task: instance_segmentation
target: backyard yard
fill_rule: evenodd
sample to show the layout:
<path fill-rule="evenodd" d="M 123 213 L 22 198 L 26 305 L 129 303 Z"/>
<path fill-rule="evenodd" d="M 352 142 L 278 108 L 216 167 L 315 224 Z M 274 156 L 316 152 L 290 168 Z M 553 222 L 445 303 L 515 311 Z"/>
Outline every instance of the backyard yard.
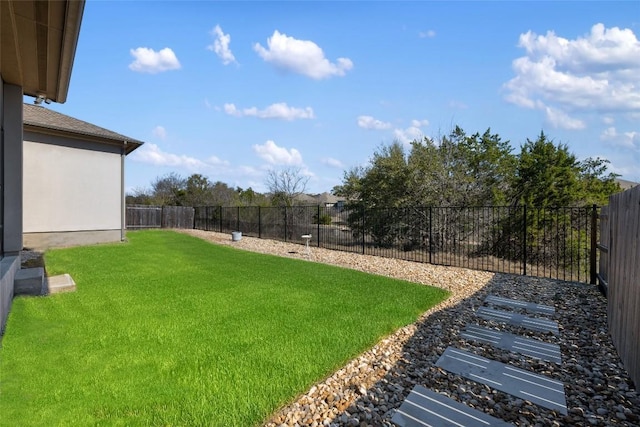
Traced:
<path fill-rule="evenodd" d="M 45 255 L 47 274 L 70 273 L 78 285 L 78 292 L 39 298 L 18 298 L 14 301 L 0 352 L 0 425 L 197 425 L 246 426 L 262 424 L 276 410 L 399 327 L 413 322 L 418 316 L 448 296 L 440 289 L 322 264 L 243 251 L 169 231 L 144 231 L 128 233 L 129 243 L 52 250 Z"/>

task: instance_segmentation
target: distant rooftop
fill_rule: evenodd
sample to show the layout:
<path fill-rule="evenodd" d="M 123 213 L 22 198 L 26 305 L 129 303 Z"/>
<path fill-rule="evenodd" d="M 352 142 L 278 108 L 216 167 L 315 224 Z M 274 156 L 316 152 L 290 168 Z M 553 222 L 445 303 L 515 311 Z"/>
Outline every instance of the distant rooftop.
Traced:
<path fill-rule="evenodd" d="M 60 132 L 66 134 L 73 134 L 76 138 L 89 137 L 94 141 L 110 144 L 123 145 L 126 141 L 126 153 L 128 154 L 145 143 L 135 139 L 69 116 L 62 114 L 39 105 L 33 105 L 24 103 L 23 106 L 23 121 L 26 128 L 31 127 Z"/>
<path fill-rule="evenodd" d="M 616 179 L 616 181 L 620 186 L 623 189 L 621 190 L 626 190 L 634 187 L 638 185 L 640 185 L 640 183 L 635 182 L 621 179 Z"/>

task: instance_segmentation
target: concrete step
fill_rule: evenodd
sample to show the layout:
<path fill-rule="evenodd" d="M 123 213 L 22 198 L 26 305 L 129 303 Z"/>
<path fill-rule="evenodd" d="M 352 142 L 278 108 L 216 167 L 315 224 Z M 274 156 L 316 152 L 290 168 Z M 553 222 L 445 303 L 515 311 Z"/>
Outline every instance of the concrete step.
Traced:
<path fill-rule="evenodd" d="M 61 274 L 63 275 L 53 276 L 47 277 L 45 281 L 45 290 L 46 294 L 54 294 L 66 292 L 72 292 L 76 291 L 76 285 L 72 277 L 68 274 Z"/>
<path fill-rule="evenodd" d="M 21 269 L 16 272 L 14 280 L 14 296 L 23 295 L 30 295 L 34 296 L 43 295 L 44 291 L 44 269 L 41 267 L 37 267 L 33 268 Z"/>

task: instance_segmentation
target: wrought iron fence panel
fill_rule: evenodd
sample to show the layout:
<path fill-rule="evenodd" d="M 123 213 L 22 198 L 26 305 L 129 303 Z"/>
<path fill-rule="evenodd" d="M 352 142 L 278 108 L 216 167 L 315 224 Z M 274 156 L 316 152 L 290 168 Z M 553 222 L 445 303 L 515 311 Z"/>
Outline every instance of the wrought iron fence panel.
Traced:
<path fill-rule="evenodd" d="M 336 206 L 250 207 L 200 207 L 195 210 L 195 228 L 223 232 L 240 231 L 249 236 L 304 244 L 303 235 L 311 235 L 310 244 L 318 247 L 448 266 L 454 266 L 489 271 L 529 275 L 575 281 L 589 282 L 593 255 L 592 244 L 597 207 L 534 208 L 523 206 L 462 207 L 418 207 L 365 209 L 358 205 Z"/>

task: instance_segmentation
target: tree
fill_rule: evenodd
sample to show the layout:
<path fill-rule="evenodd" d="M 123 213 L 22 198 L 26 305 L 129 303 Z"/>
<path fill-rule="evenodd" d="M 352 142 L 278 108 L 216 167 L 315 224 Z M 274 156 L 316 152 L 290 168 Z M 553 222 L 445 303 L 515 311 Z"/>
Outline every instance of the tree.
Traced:
<path fill-rule="evenodd" d="M 238 195 L 236 190 L 235 190 L 227 184 L 220 181 L 217 181 L 211 185 L 210 190 L 210 199 L 207 205 L 216 206 L 233 206 L 237 204 Z"/>
<path fill-rule="evenodd" d="M 509 181 L 514 170 L 515 158 L 511 153 L 509 141 L 502 141 L 498 134 L 491 134 L 489 128 L 482 136 L 478 133 L 468 136 L 460 127 L 456 127 L 448 136 L 441 137 L 438 142 L 428 138 L 413 142 L 409 159 L 411 200 L 417 200 L 420 204 L 447 207 L 478 206 L 495 205 L 504 203 L 509 186 Z"/>
<path fill-rule="evenodd" d="M 526 249 L 527 259 L 545 265 L 563 268 L 562 260 L 571 260 L 577 257 L 585 258 L 584 265 L 587 265 L 587 254 L 582 251 L 578 243 L 588 241 L 588 218 L 583 209 L 570 209 L 589 206 L 593 203 L 605 203 L 610 194 L 620 190 L 615 181 L 616 174 L 606 174 L 608 161 L 589 158 L 580 163 L 564 144 L 556 144 L 542 132 L 535 141 L 528 140 L 521 148 L 521 152 L 517 159 L 516 172 L 513 179 L 511 199 L 514 210 L 508 217 L 500 220 L 496 228 L 498 237 L 493 243 L 492 253 L 497 256 L 522 260 Z M 585 225 L 581 227 L 566 227 L 566 224 L 575 224 L 581 220 Z"/>
<path fill-rule="evenodd" d="M 367 167 L 353 169 L 345 173 L 342 185 L 334 187 L 334 194 L 350 199 L 350 225 L 355 232 L 365 231 L 371 233 L 376 244 L 387 246 L 400 242 L 406 249 L 429 243 L 422 226 L 430 220 L 426 206 L 435 206 L 447 208 L 439 211 L 437 230 L 431 229 L 430 236 L 436 236 L 437 248 L 446 244 L 456 236 L 460 236 L 472 230 L 468 220 L 459 208 L 504 203 L 515 163 L 508 140 L 503 142 L 497 134 L 492 134 L 489 129 L 482 135 L 478 133 L 468 136 L 459 126 L 447 136 L 440 137 L 438 141 L 429 138 L 413 141 L 408 156 L 403 145 L 395 142 L 376 151 Z"/>
<path fill-rule="evenodd" d="M 304 194 L 309 178 L 303 174 L 301 169 L 292 167 L 275 171 L 277 170 L 269 170 L 266 179 L 266 185 L 272 197 L 272 204 L 276 206 L 281 206 L 290 207 L 295 204 L 300 195 Z"/>
<path fill-rule="evenodd" d="M 535 141 L 528 140 L 522 147 L 518 160 L 514 182 L 512 199 L 514 203 L 531 207 L 544 208 L 549 207 L 572 206 L 581 199 L 581 186 L 580 182 L 581 170 L 580 164 L 564 144 L 555 145 L 553 141 L 548 139 L 542 131 Z"/>
<path fill-rule="evenodd" d="M 166 205 L 175 206 L 182 206 L 184 195 L 185 194 L 186 180 L 177 174 L 173 172 L 158 178 L 151 184 L 152 199 L 154 204 L 162 206 Z"/>
<path fill-rule="evenodd" d="M 238 195 L 240 205 L 245 206 L 265 206 L 268 202 L 265 195 L 259 193 L 254 190 L 250 187 L 245 190 L 238 186 L 235 191 Z"/>
<path fill-rule="evenodd" d="M 587 205 L 593 204 L 602 205 L 608 204 L 609 196 L 622 190 L 616 179 L 619 175 L 612 173 L 607 173 L 607 169 L 610 161 L 603 159 L 599 158 L 587 158 L 580 163 L 580 179 L 582 186 L 582 195 L 583 203 Z"/>
<path fill-rule="evenodd" d="M 133 189 L 132 193 L 126 195 L 126 205 L 149 205 L 153 204 L 153 196 L 148 189 L 138 187 Z"/>
<path fill-rule="evenodd" d="M 270 193 L 272 205 L 280 208 L 273 218 L 280 218 L 287 239 L 291 239 L 302 234 L 308 234 L 306 230 L 302 231 L 296 228 L 296 224 L 308 224 L 311 222 L 305 219 L 305 210 L 298 205 L 300 197 L 305 191 L 310 177 L 304 175 L 300 168 L 289 167 L 279 170 L 269 170 L 266 179 L 266 185 Z"/>
<path fill-rule="evenodd" d="M 183 199 L 182 202 L 185 206 L 189 206 L 193 207 L 210 205 L 212 201 L 211 193 L 212 185 L 208 178 L 199 174 L 192 174 L 186 181 Z"/>

